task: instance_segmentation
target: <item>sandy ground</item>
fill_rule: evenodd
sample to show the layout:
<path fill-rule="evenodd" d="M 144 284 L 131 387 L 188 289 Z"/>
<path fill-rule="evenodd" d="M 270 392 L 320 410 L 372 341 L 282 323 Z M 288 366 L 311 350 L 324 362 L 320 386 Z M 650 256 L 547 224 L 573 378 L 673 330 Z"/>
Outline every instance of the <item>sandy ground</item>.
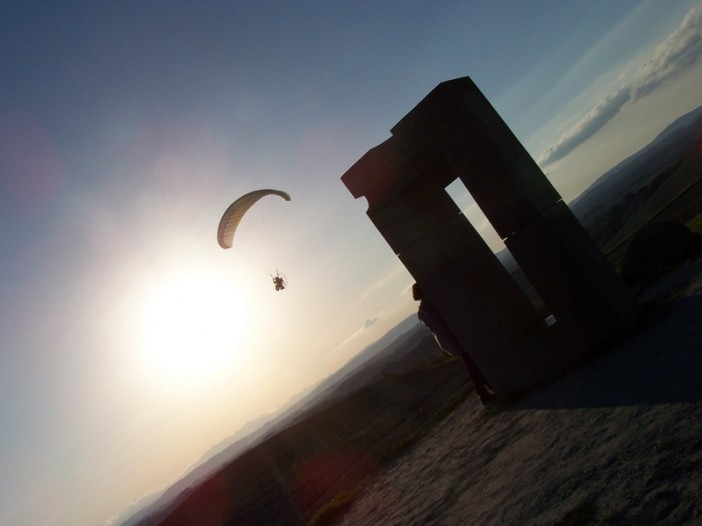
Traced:
<path fill-rule="evenodd" d="M 615 348 L 597 357 L 588 365 L 553 384 L 509 404 L 498 402 L 485 410 L 473 395 L 392 467 L 375 479 L 338 523 L 345 525 L 583 525 L 587 524 L 674 525 L 702 523 L 702 262 L 696 261 L 644 294 L 644 298 L 676 296 L 674 302 L 654 308 L 648 313 L 643 327 Z"/>

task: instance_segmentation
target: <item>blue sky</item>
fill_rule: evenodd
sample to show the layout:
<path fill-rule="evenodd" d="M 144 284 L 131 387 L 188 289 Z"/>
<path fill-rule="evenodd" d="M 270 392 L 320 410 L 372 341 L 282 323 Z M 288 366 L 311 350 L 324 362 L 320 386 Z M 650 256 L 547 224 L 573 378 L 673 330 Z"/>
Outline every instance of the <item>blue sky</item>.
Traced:
<path fill-rule="evenodd" d="M 647 143 L 674 118 L 702 104 L 701 13 L 700 1 L 594 1 L 588 2 L 272 2 L 5 2 L 0 8 L 0 240 L 4 248 L 0 262 L 0 462 L 0 524 L 94 524 L 112 519 L 133 501 L 169 484 L 210 448 L 253 419 L 278 409 L 292 396 L 325 377 L 415 309 L 406 291 L 412 280 L 365 216 L 365 200 L 355 201 L 338 179 L 362 154 L 389 136 L 389 129 L 440 81 L 470 75 L 566 198 L 572 199 L 608 168 Z M 293 201 L 264 200 L 240 227 L 232 251 L 222 251 L 214 240 L 219 216 L 242 193 L 265 186 L 289 191 Z M 288 275 L 289 290 L 276 294 L 268 276 L 277 269 Z"/>

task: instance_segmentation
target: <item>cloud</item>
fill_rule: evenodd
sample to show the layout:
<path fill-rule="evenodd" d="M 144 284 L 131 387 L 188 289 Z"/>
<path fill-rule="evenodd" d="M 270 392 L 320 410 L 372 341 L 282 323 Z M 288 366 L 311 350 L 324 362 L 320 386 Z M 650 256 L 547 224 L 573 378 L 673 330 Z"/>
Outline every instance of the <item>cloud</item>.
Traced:
<path fill-rule="evenodd" d="M 338 345 L 331 351 L 333 353 L 344 347 L 352 341 L 360 336 L 371 327 L 377 323 L 381 318 L 382 313 L 374 317 L 365 320 L 362 325 L 349 336 Z"/>
<path fill-rule="evenodd" d="M 394 267 L 387 273 L 371 284 L 363 291 L 359 295 L 354 305 L 359 305 L 365 302 L 377 292 L 383 290 L 388 283 L 395 279 L 400 275 L 406 273 L 406 269 L 400 265 L 394 265 Z"/>
<path fill-rule="evenodd" d="M 364 330 L 369 328 L 377 322 L 380 318 L 380 316 L 376 316 L 376 317 L 369 319 L 366 320 L 363 324 L 363 328 Z"/>
<path fill-rule="evenodd" d="M 391 303 L 382 309 L 374 316 L 365 320 L 358 329 L 357 329 L 333 349 L 331 352 L 334 353 L 348 345 L 349 343 L 366 334 L 369 329 L 377 324 L 394 318 L 394 308 L 403 300 L 408 300 L 414 304 L 414 302 L 411 298 L 411 294 L 412 280 L 410 283 L 401 287 L 399 294 L 391 301 Z"/>
<path fill-rule="evenodd" d="M 669 80 L 692 66 L 702 55 L 702 5 L 698 5 L 688 12 L 679 26 L 662 42 L 656 47 L 651 56 L 638 67 L 629 83 L 619 85 L 606 95 L 569 130 L 562 135 L 558 140 L 539 157 L 539 163 L 543 165 L 549 164 L 561 159 L 592 136 L 618 114 L 625 105 L 630 104 L 652 92 Z"/>

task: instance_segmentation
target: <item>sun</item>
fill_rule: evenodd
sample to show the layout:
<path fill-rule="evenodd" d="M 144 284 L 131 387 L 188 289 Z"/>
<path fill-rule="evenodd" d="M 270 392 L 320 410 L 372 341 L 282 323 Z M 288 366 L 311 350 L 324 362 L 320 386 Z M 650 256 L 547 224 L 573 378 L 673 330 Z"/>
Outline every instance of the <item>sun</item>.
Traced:
<path fill-rule="evenodd" d="M 137 309 L 137 328 L 140 351 L 149 369 L 157 373 L 181 381 L 206 380 L 234 364 L 248 338 L 249 318 L 250 310 L 246 308 L 238 295 L 233 284 L 222 277 L 214 276 L 204 270 L 195 268 L 183 268 L 160 274 L 143 286 Z"/>

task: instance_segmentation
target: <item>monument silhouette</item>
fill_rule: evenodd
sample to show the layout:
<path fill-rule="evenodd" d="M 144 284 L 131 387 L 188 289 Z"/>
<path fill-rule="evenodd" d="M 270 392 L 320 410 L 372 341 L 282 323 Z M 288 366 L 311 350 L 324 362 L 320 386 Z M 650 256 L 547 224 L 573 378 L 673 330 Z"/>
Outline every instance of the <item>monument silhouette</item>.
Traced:
<path fill-rule="evenodd" d="M 425 293 L 494 388 L 500 395 L 517 392 L 550 380 L 579 364 L 586 356 L 630 330 L 638 317 L 638 306 L 550 182 L 470 78 L 466 77 L 441 83 L 391 129 L 391 138 L 368 151 L 340 178 L 355 198 L 366 197 L 369 206 L 367 215 Z M 445 190 L 457 179 L 462 182 L 502 240 L 545 305 L 546 312 L 532 303 Z"/>

